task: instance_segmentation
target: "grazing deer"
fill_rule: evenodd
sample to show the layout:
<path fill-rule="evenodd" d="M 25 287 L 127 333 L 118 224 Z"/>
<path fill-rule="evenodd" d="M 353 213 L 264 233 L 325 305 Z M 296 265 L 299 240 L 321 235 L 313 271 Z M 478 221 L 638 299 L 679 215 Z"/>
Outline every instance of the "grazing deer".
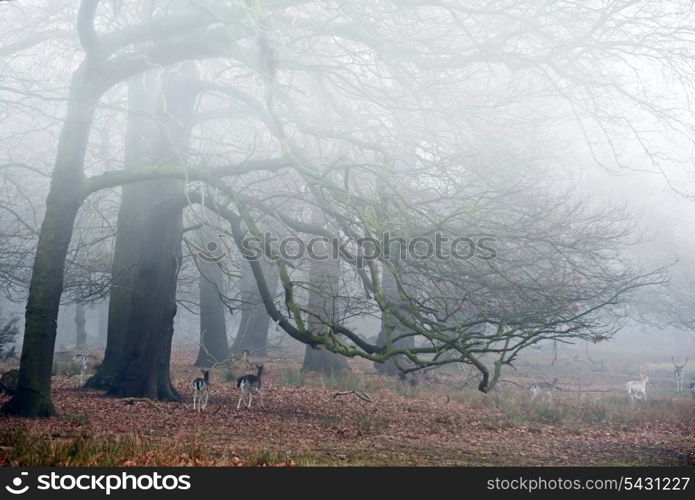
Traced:
<path fill-rule="evenodd" d="M 534 399 L 540 394 L 546 395 L 548 398 L 552 398 L 552 393 L 556 388 L 558 382 L 558 378 L 555 378 L 552 383 L 544 382 L 538 382 L 532 383 L 529 389 L 532 395 L 532 399 Z"/>
<path fill-rule="evenodd" d="M 193 388 L 193 409 L 200 412 L 204 410 L 208 403 L 209 391 L 209 370 L 201 370 L 203 374 L 202 378 L 199 377 L 193 380 L 192 384 Z"/>
<path fill-rule="evenodd" d="M 259 394 L 261 405 L 264 409 L 262 390 L 262 384 L 263 364 L 257 365 L 257 374 L 255 375 L 250 374 L 237 378 L 237 388 L 239 388 L 241 393 L 237 406 L 237 410 L 239 409 L 246 393 L 250 397 L 246 408 L 251 409 L 252 397 L 253 394 Z"/>
<path fill-rule="evenodd" d="M 646 389 L 646 385 L 648 381 L 648 376 L 645 374 L 640 374 L 641 379 L 637 381 L 631 381 L 627 382 L 626 387 L 629 397 L 633 400 L 641 399 L 647 400 Z"/>
<path fill-rule="evenodd" d="M 81 362 L 82 366 L 80 373 L 80 380 L 79 385 L 82 386 L 83 382 L 84 375 L 91 371 L 92 369 L 96 367 L 97 361 L 96 357 L 92 355 L 88 354 L 79 353 L 74 355 L 73 360 Z"/>
<path fill-rule="evenodd" d="M 683 364 L 678 364 L 672 355 L 672 362 L 674 366 L 674 375 L 676 386 L 676 392 L 681 393 L 683 390 L 683 370 L 686 365 L 688 361 L 688 357 Z"/>

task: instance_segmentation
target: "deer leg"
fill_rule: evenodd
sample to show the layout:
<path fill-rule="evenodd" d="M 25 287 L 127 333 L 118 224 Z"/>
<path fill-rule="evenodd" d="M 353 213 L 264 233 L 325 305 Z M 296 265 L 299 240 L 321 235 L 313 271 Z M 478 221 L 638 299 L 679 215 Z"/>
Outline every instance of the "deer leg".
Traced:
<path fill-rule="evenodd" d="M 249 395 L 249 399 L 247 407 L 247 409 L 251 409 L 252 399 L 252 394 L 250 391 Z"/>
<path fill-rule="evenodd" d="M 239 410 L 244 397 L 244 394 L 242 390 L 237 406 L 237 410 Z"/>
<path fill-rule="evenodd" d="M 208 401 L 209 393 L 207 390 L 204 394 L 203 405 L 202 404 L 202 409 L 205 409 L 207 405 Z"/>
<path fill-rule="evenodd" d="M 197 391 L 194 390 L 193 399 L 193 407 L 194 411 L 195 411 L 197 407 L 196 405 L 197 395 Z"/>
<path fill-rule="evenodd" d="M 263 400 L 263 395 L 261 391 L 259 389 L 258 393 L 260 398 L 260 403 L 262 408 L 265 409 L 264 403 Z"/>

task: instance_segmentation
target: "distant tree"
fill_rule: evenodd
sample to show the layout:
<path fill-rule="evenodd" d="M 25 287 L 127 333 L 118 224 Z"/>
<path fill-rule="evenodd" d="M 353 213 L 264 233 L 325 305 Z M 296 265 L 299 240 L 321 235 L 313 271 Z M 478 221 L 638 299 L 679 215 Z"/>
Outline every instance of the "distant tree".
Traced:
<path fill-rule="evenodd" d="M 226 292 L 225 281 L 225 275 L 220 263 L 206 260 L 204 252 L 200 255 L 194 256 L 199 276 L 198 282 L 200 343 L 198 355 L 195 365 L 203 368 L 211 367 L 216 363 L 224 361 L 229 355 L 225 314 L 226 308 L 223 298 Z M 205 245 L 210 241 L 216 241 L 205 227 L 199 231 L 199 243 L 198 248 L 205 249 Z"/>
<path fill-rule="evenodd" d="M 313 250 L 317 256 L 325 256 L 329 258 L 321 260 L 311 258 L 308 267 L 308 279 L 306 285 L 308 289 L 307 311 L 308 317 L 307 329 L 318 336 L 331 334 L 329 325 L 342 323 L 346 305 L 345 303 L 346 295 L 341 275 L 340 258 L 331 256 L 331 248 L 327 243 L 322 242 L 314 246 Z M 319 346 L 312 346 L 306 345 L 302 368 L 304 372 L 319 372 L 327 374 L 337 374 L 350 370 L 345 357 Z M 313 209 L 312 214 L 312 223 L 319 225 L 325 225 L 325 221 L 318 209 Z"/>
<path fill-rule="evenodd" d="M 76 336 L 75 345 L 77 349 L 85 349 L 87 340 L 86 324 L 85 309 L 84 304 L 78 303 L 75 307 L 75 318 L 74 316 L 76 331 Z"/>
<path fill-rule="evenodd" d="M 238 312 L 240 312 L 240 320 L 234 340 L 230 351 L 237 354 L 247 351 L 253 356 L 267 356 L 268 331 L 271 324 L 271 319 L 259 294 L 253 272 L 247 263 L 241 259 L 241 273 L 239 285 L 239 292 L 237 297 L 229 297 L 238 303 Z M 267 284 L 272 294 L 275 295 L 279 278 L 277 273 L 273 266 L 261 261 L 267 276 Z"/>

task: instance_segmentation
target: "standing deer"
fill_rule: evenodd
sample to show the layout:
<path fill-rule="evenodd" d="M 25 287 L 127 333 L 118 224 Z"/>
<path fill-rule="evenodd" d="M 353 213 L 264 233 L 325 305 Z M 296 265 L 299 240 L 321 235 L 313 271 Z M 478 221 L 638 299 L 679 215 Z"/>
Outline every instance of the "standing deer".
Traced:
<path fill-rule="evenodd" d="M 627 382 L 626 387 L 629 397 L 633 400 L 641 399 L 647 400 L 646 389 L 646 385 L 648 381 L 648 376 L 645 374 L 640 374 L 641 379 L 637 381 L 631 381 Z"/>
<path fill-rule="evenodd" d="M 97 358 L 94 355 L 88 354 L 79 353 L 74 355 L 73 360 L 75 361 L 79 361 L 82 365 L 79 376 L 80 376 L 80 380 L 79 385 L 82 386 L 83 382 L 84 376 L 96 367 L 98 362 Z"/>
<path fill-rule="evenodd" d="M 209 370 L 202 370 L 203 376 L 202 378 L 199 377 L 193 380 L 192 384 L 193 388 L 193 409 L 202 412 L 205 408 L 207 406 L 209 394 Z"/>
<path fill-rule="evenodd" d="M 686 358 L 684 363 L 678 364 L 672 355 L 672 362 L 674 366 L 674 375 L 676 386 L 676 392 L 681 393 L 683 390 L 683 370 L 686 365 L 688 361 L 688 358 Z"/>
<path fill-rule="evenodd" d="M 555 378 L 552 383 L 544 382 L 536 382 L 532 384 L 529 388 L 532 395 L 532 399 L 534 399 L 540 394 L 546 395 L 550 399 L 552 399 L 552 393 L 556 388 L 558 382 L 558 378 Z"/>
<path fill-rule="evenodd" d="M 241 393 L 237 406 L 237 410 L 239 409 L 245 395 L 248 394 L 249 398 L 247 408 L 251 409 L 252 397 L 253 394 L 259 394 L 261 405 L 264 409 L 262 390 L 262 384 L 263 364 L 257 365 L 257 374 L 255 375 L 251 374 L 242 376 L 237 379 L 237 388 L 239 388 Z"/>

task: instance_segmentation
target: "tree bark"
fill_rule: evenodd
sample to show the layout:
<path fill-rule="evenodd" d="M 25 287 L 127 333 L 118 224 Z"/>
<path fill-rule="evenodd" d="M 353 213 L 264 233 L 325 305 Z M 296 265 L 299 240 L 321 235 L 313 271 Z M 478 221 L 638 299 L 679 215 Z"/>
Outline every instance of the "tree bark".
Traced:
<path fill-rule="evenodd" d="M 98 96 L 89 89 L 89 78 L 85 75 L 84 68 L 80 67 L 73 76 L 68 104 L 67 116 L 60 135 L 56 160 L 46 204 L 46 211 L 41 227 L 33 267 L 25 315 L 25 328 L 17 392 L 3 407 L 4 413 L 30 417 L 42 417 L 55 415 L 55 409 L 51 400 L 51 377 L 58 311 L 64 283 L 64 264 L 74 228 L 74 222 L 83 200 L 83 167 L 85 152 Z"/>
<path fill-rule="evenodd" d="M 155 202 L 145 216 L 145 225 L 150 230 L 138 237 L 139 256 L 134 272 L 136 287 L 130 294 L 129 314 L 120 358 L 110 385 L 110 393 L 122 397 L 146 397 L 151 399 L 178 400 L 178 395 L 170 383 L 169 368 L 173 322 L 176 311 L 176 284 L 181 256 L 181 241 L 182 219 L 181 212 L 167 210 L 166 206 Z M 158 182 L 157 193 L 164 196 L 180 194 L 184 184 L 179 181 Z"/>
<path fill-rule="evenodd" d="M 267 348 L 268 332 L 271 320 L 260 296 L 253 273 L 248 262 L 242 259 L 242 275 L 240 284 L 241 320 L 231 349 L 232 353 L 240 353 L 247 349 L 252 355 L 262 357 L 267 356 Z M 273 293 L 277 288 L 279 281 L 279 276 L 274 266 L 264 260 L 260 260 L 267 282 L 268 287 Z"/>

